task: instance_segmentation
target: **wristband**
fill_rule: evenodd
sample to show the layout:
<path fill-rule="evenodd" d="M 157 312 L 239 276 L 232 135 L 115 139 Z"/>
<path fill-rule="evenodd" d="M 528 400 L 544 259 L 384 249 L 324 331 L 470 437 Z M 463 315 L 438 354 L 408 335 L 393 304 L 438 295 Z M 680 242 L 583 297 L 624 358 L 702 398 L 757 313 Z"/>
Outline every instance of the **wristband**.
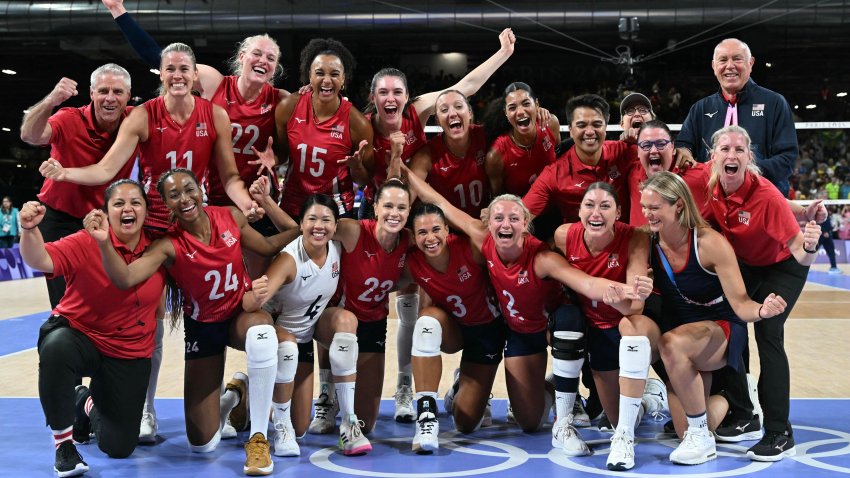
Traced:
<path fill-rule="evenodd" d="M 803 248 L 804 252 L 805 252 L 809 254 L 815 254 L 818 252 L 816 247 L 814 250 L 812 250 L 806 249 L 804 245 Z"/>
<path fill-rule="evenodd" d="M 23 226 L 19 226 L 24 230 L 32 230 L 39 226 L 38 225 L 34 225 L 34 226 L 28 228 Z"/>
<path fill-rule="evenodd" d="M 760 320 L 764 320 L 764 319 L 761 314 L 762 309 L 763 307 L 763 303 L 759 308 L 757 313 L 759 321 Z"/>

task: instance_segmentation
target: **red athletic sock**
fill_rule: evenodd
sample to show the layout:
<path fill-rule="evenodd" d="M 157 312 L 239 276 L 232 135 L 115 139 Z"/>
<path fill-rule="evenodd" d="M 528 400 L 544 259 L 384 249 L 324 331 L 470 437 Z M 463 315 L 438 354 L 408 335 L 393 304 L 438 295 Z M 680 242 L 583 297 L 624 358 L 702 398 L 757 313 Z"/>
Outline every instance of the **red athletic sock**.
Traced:
<path fill-rule="evenodd" d="M 61 443 L 72 440 L 72 434 L 73 426 L 70 426 L 63 430 L 52 430 L 54 441 L 55 448 L 59 447 Z"/>

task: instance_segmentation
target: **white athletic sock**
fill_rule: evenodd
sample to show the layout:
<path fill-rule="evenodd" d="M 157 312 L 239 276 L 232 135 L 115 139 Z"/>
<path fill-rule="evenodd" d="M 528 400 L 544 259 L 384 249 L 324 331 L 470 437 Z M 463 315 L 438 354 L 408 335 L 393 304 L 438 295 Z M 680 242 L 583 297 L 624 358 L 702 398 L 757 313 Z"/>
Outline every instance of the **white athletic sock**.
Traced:
<path fill-rule="evenodd" d="M 337 399 L 339 404 L 339 408 L 342 415 L 344 417 L 354 413 L 355 387 L 356 382 L 341 382 L 334 384 Z"/>
<path fill-rule="evenodd" d="M 707 431 L 708 429 L 707 415 L 705 411 L 703 413 L 697 416 L 693 417 L 687 415 L 687 421 L 689 429 L 694 429 Z"/>
<path fill-rule="evenodd" d="M 399 372 L 410 375 L 412 371 L 411 358 L 411 354 L 415 324 L 418 317 L 419 299 L 418 294 L 410 294 L 398 295 L 395 304 L 398 317 L 398 326 L 396 338 L 398 367 Z"/>
<path fill-rule="evenodd" d="M 248 375 L 250 378 L 248 385 L 249 407 L 249 414 L 251 422 L 250 437 L 255 433 L 259 432 L 266 436 L 268 428 L 268 417 L 271 406 L 277 368 L 276 364 L 272 366 L 259 368 L 248 367 Z"/>
<path fill-rule="evenodd" d="M 634 437 L 634 431 L 638 415 L 639 415 L 641 407 L 641 398 L 628 397 L 621 394 L 619 396 L 619 420 L 617 426 L 617 430 L 625 433 L 632 438 Z"/>
<path fill-rule="evenodd" d="M 291 414 L 290 412 L 292 400 L 290 400 L 283 403 L 272 402 L 273 418 L 273 422 L 278 423 L 282 421 L 286 421 L 287 422 L 291 421 Z"/>
<path fill-rule="evenodd" d="M 566 392 L 556 391 L 555 393 L 556 415 L 559 420 L 572 412 L 577 393 L 575 392 Z"/>
<path fill-rule="evenodd" d="M 225 390 L 220 399 L 220 429 L 222 429 L 226 423 L 227 418 L 232 410 L 239 402 L 241 398 L 236 390 Z"/>

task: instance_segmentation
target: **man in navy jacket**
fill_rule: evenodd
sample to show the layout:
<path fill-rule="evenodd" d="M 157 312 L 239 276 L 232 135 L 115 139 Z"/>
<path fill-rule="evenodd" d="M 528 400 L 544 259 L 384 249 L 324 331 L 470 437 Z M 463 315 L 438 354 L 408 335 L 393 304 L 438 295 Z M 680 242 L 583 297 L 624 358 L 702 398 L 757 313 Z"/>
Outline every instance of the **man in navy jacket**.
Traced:
<path fill-rule="evenodd" d="M 764 176 L 769 179 L 786 197 L 790 186 L 789 180 L 798 152 L 798 143 L 791 108 L 782 95 L 757 85 L 750 77 L 754 61 L 749 48 L 744 42 L 736 39 L 725 39 L 716 46 L 712 62 L 712 68 L 720 86 L 720 91 L 698 101 L 692 106 L 676 140 L 676 146 L 690 149 L 695 159 L 700 162 L 708 162 L 712 133 L 727 125 L 736 124 L 746 129 L 752 139 L 752 150 Z"/>

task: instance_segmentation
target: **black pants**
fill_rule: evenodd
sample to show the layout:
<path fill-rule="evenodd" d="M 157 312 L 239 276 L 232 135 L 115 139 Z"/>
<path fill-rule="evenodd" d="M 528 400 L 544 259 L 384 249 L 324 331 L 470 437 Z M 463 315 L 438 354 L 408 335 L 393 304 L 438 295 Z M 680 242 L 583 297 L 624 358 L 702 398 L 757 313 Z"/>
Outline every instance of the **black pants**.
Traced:
<path fill-rule="evenodd" d="M 786 301 L 787 307 L 783 314 L 756 322 L 754 328 L 756 342 L 758 349 L 761 369 L 758 386 L 759 398 L 764 414 L 764 428 L 768 431 L 781 433 L 790 428 L 789 418 L 790 404 L 790 372 L 788 359 L 784 349 L 784 324 L 793 309 L 806 281 L 809 267 L 801 265 L 792 257 L 779 263 L 768 266 L 756 267 L 739 264 L 750 298 L 759 303 L 763 303 L 765 298 L 771 293 L 779 295 Z M 743 370 L 738 374 L 726 367 L 727 379 L 726 388 L 730 401 L 730 408 L 733 416 L 751 416 L 752 406 L 748 398 L 746 376 Z M 750 415 L 740 408 L 742 403 L 750 408 Z M 747 353 L 744 359 L 745 364 L 749 362 Z"/>
<path fill-rule="evenodd" d="M 820 235 L 818 243 L 816 250 L 823 247 L 829 259 L 831 268 L 837 268 L 837 266 L 834 241 L 830 232 L 825 232 Z"/>
<path fill-rule="evenodd" d="M 82 218 L 77 218 L 63 212 L 45 206 L 46 210 L 45 215 L 42 221 L 39 225 L 39 229 L 45 242 L 53 242 L 83 229 Z M 66 283 L 64 277 L 58 277 L 46 281 L 47 284 L 51 309 L 55 308 L 65 293 Z"/>
<path fill-rule="evenodd" d="M 70 327 L 66 318 L 53 315 L 40 329 L 38 344 L 39 360 L 39 395 L 48 426 L 54 430 L 61 430 L 73 425 L 75 417 L 75 399 L 74 384 L 82 376 L 91 376 L 90 391 L 94 406 L 90 414 L 92 428 L 97 438 L 99 448 L 111 458 L 124 458 L 130 455 L 137 445 L 139 428 L 150 371 L 150 358 L 138 359 L 119 359 L 103 356 L 84 333 Z"/>
<path fill-rule="evenodd" d="M 15 236 L 11 235 L 9 236 L 0 236 L 0 248 L 12 248 L 14 244 L 14 242 Z"/>

